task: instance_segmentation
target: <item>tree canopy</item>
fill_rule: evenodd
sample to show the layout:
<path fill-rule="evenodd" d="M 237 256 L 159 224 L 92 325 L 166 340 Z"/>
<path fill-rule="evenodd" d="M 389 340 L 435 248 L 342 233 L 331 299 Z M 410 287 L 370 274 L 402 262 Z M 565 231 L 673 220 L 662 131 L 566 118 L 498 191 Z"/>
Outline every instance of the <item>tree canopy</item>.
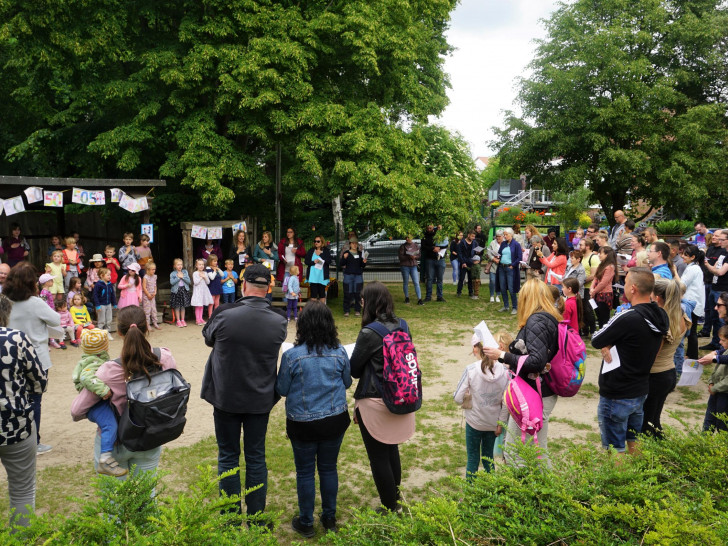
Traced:
<path fill-rule="evenodd" d="M 720 0 L 603 0 L 578 0 L 568 5 L 562 4 L 546 23 L 548 37 L 538 43 L 536 55 L 531 64 L 532 76 L 519 82 L 521 117 L 508 111 L 505 126 L 497 131 L 496 147 L 501 161 L 547 188 L 567 192 L 587 184 L 609 219 L 629 202 L 639 200 L 674 211 L 695 211 L 701 201 L 707 205 L 725 202 L 728 167 L 728 12 Z"/>
<path fill-rule="evenodd" d="M 423 164 L 430 136 L 443 130 L 425 128 L 428 116 L 440 114 L 447 102 L 443 60 L 450 50 L 444 35 L 455 0 L 183 0 L 179 2 L 51 1 L 0 0 L 0 99 L 0 166 L 6 173 L 44 176 L 127 177 L 165 177 L 195 191 L 200 206 L 221 213 L 228 209 L 253 214 L 263 206 L 272 208 L 276 145 L 284 149 L 283 194 L 289 208 L 327 204 L 340 194 L 358 213 L 385 227 L 410 228 L 430 213 L 442 214 L 440 221 L 464 215 L 458 199 L 443 200 L 439 188 L 451 188 Z"/>

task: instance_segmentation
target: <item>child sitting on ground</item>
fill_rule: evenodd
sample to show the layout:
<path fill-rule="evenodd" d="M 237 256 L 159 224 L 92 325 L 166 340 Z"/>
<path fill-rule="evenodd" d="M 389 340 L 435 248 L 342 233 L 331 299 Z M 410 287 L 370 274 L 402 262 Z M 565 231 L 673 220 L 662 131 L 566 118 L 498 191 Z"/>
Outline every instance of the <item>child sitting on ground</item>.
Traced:
<path fill-rule="evenodd" d="M 100 455 L 96 469 L 98 473 L 118 477 L 126 474 L 127 470 L 120 467 L 117 461 L 112 457 L 112 452 L 117 436 L 117 420 L 109 400 L 111 393 L 109 387 L 97 378 L 96 373 L 101 365 L 110 359 L 108 352 L 108 332 L 100 329 L 83 330 L 81 337 L 81 346 L 84 352 L 73 372 L 73 383 L 79 393 L 84 388 L 102 398 L 87 413 L 88 419 L 98 425 L 100 430 Z"/>
<path fill-rule="evenodd" d="M 485 472 L 493 471 L 493 450 L 496 439 L 503 431 L 502 423 L 506 421 L 509 412 L 503 401 L 503 395 L 510 379 L 506 366 L 487 357 L 483 351 L 483 346 L 478 335 L 474 333 L 472 341 L 474 355 L 481 359 L 467 366 L 454 393 L 454 401 L 464 407 L 466 426 L 465 432 L 467 457 L 466 478 L 471 479 L 473 474 L 478 471 L 481 459 Z"/>
<path fill-rule="evenodd" d="M 60 318 L 60 327 L 64 332 L 64 342 L 67 335 L 70 342 L 74 347 L 78 346 L 76 330 L 77 330 L 70 312 L 68 310 L 68 305 L 64 298 L 64 300 L 55 301 L 55 308 Z"/>

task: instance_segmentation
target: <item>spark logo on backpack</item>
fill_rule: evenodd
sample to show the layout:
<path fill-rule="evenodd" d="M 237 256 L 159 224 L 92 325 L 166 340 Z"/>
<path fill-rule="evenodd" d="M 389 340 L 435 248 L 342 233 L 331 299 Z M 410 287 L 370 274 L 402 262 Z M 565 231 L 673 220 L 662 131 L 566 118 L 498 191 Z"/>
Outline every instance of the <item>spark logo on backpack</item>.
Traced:
<path fill-rule="evenodd" d="M 391 413 L 398 414 L 405 414 L 415 412 L 422 406 L 422 381 L 416 351 L 410 336 L 407 324 L 403 319 L 399 319 L 399 326 L 394 331 L 390 331 L 385 325 L 376 321 L 365 326 L 374 331 L 383 338 L 383 362 L 382 381 L 375 375 L 375 382 L 385 404 Z"/>

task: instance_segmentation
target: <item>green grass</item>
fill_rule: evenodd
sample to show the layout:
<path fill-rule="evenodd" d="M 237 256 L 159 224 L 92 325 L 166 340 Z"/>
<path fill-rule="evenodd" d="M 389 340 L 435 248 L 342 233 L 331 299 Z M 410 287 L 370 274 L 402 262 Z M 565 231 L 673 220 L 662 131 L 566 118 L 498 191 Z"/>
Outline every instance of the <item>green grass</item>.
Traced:
<path fill-rule="evenodd" d="M 593 431 L 595 426 L 585 423 L 581 423 L 567 418 L 553 417 L 549 417 L 549 423 L 563 423 L 577 430 L 582 430 Z"/>

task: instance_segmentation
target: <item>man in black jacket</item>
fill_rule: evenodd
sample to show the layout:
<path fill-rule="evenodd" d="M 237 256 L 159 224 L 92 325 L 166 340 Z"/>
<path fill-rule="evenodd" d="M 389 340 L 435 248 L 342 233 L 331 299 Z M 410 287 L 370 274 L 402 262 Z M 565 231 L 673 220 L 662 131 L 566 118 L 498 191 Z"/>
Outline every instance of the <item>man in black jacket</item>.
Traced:
<path fill-rule="evenodd" d="M 245 490 L 263 484 L 261 488 L 244 496 L 248 515 L 263 511 L 266 503 L 267 483 L 267 470 L 265 456 L 265 439 L 270 411 L 280 398 L 274 391 L 280 346 L 287 336 L 287 325 L 285 317 L 274 311 L 265 298 L 270 281 L 270 271 L 261 264 L 248 265 L 243 274 L 242 289 L 243 297 L 234 303 L 218 307 L 202 331 L 206 344 L 213 348 L 208 360 L 203 377 L 201 397 L 214 407 L 215 432 L 218 445 L 218 475 L 240 466 L 240 434 L 244 430 L 245 475 Z M 228 495 L 239 495 L 241 491 L 240 475 L 236 474 L 220 480 L 220 490 Z"/>
<path fill-rule="evenodd" d="M 446 264 L 444 255 L 440 255 L 440 251 L 444 248 L 448 248 L 446 243 L 442 248 L 436 240 L 436 234 L 443 227 L 439 225 L 436 227 L 431 224 L 428 226 L 424 236 L 421 241 L 421 246 L 423 261 L 426 272 L 426 293 L 425 302 L 431 301 L 432 297 L 432 285 L 435 281 L 437 288 L 437 301 L 444 302 L 443 291 L 443 281 Z"/>
<path fill-rule="evenodd" d="M 606 449 L 610 446 L 622 454 L 627 448 L 630 454 L 635 453 L 636 431 L 641 431 L 643 418 L 643 404 L 648 394 L 650 370 L 669 327 L 669 320 L 665 311 L 649 299 L 654 287 L 654 276 L 648 268 L 631 268 L 626 276 L 624 290 L 626 299 L 632 304 L 630 308 L 617 314 L 601 329 L 592 336 L 592 346 L 602 350 L 603 359 L 599 379 L 600 399 L 598 409 L 598 417 L 603 445 Z"/>

